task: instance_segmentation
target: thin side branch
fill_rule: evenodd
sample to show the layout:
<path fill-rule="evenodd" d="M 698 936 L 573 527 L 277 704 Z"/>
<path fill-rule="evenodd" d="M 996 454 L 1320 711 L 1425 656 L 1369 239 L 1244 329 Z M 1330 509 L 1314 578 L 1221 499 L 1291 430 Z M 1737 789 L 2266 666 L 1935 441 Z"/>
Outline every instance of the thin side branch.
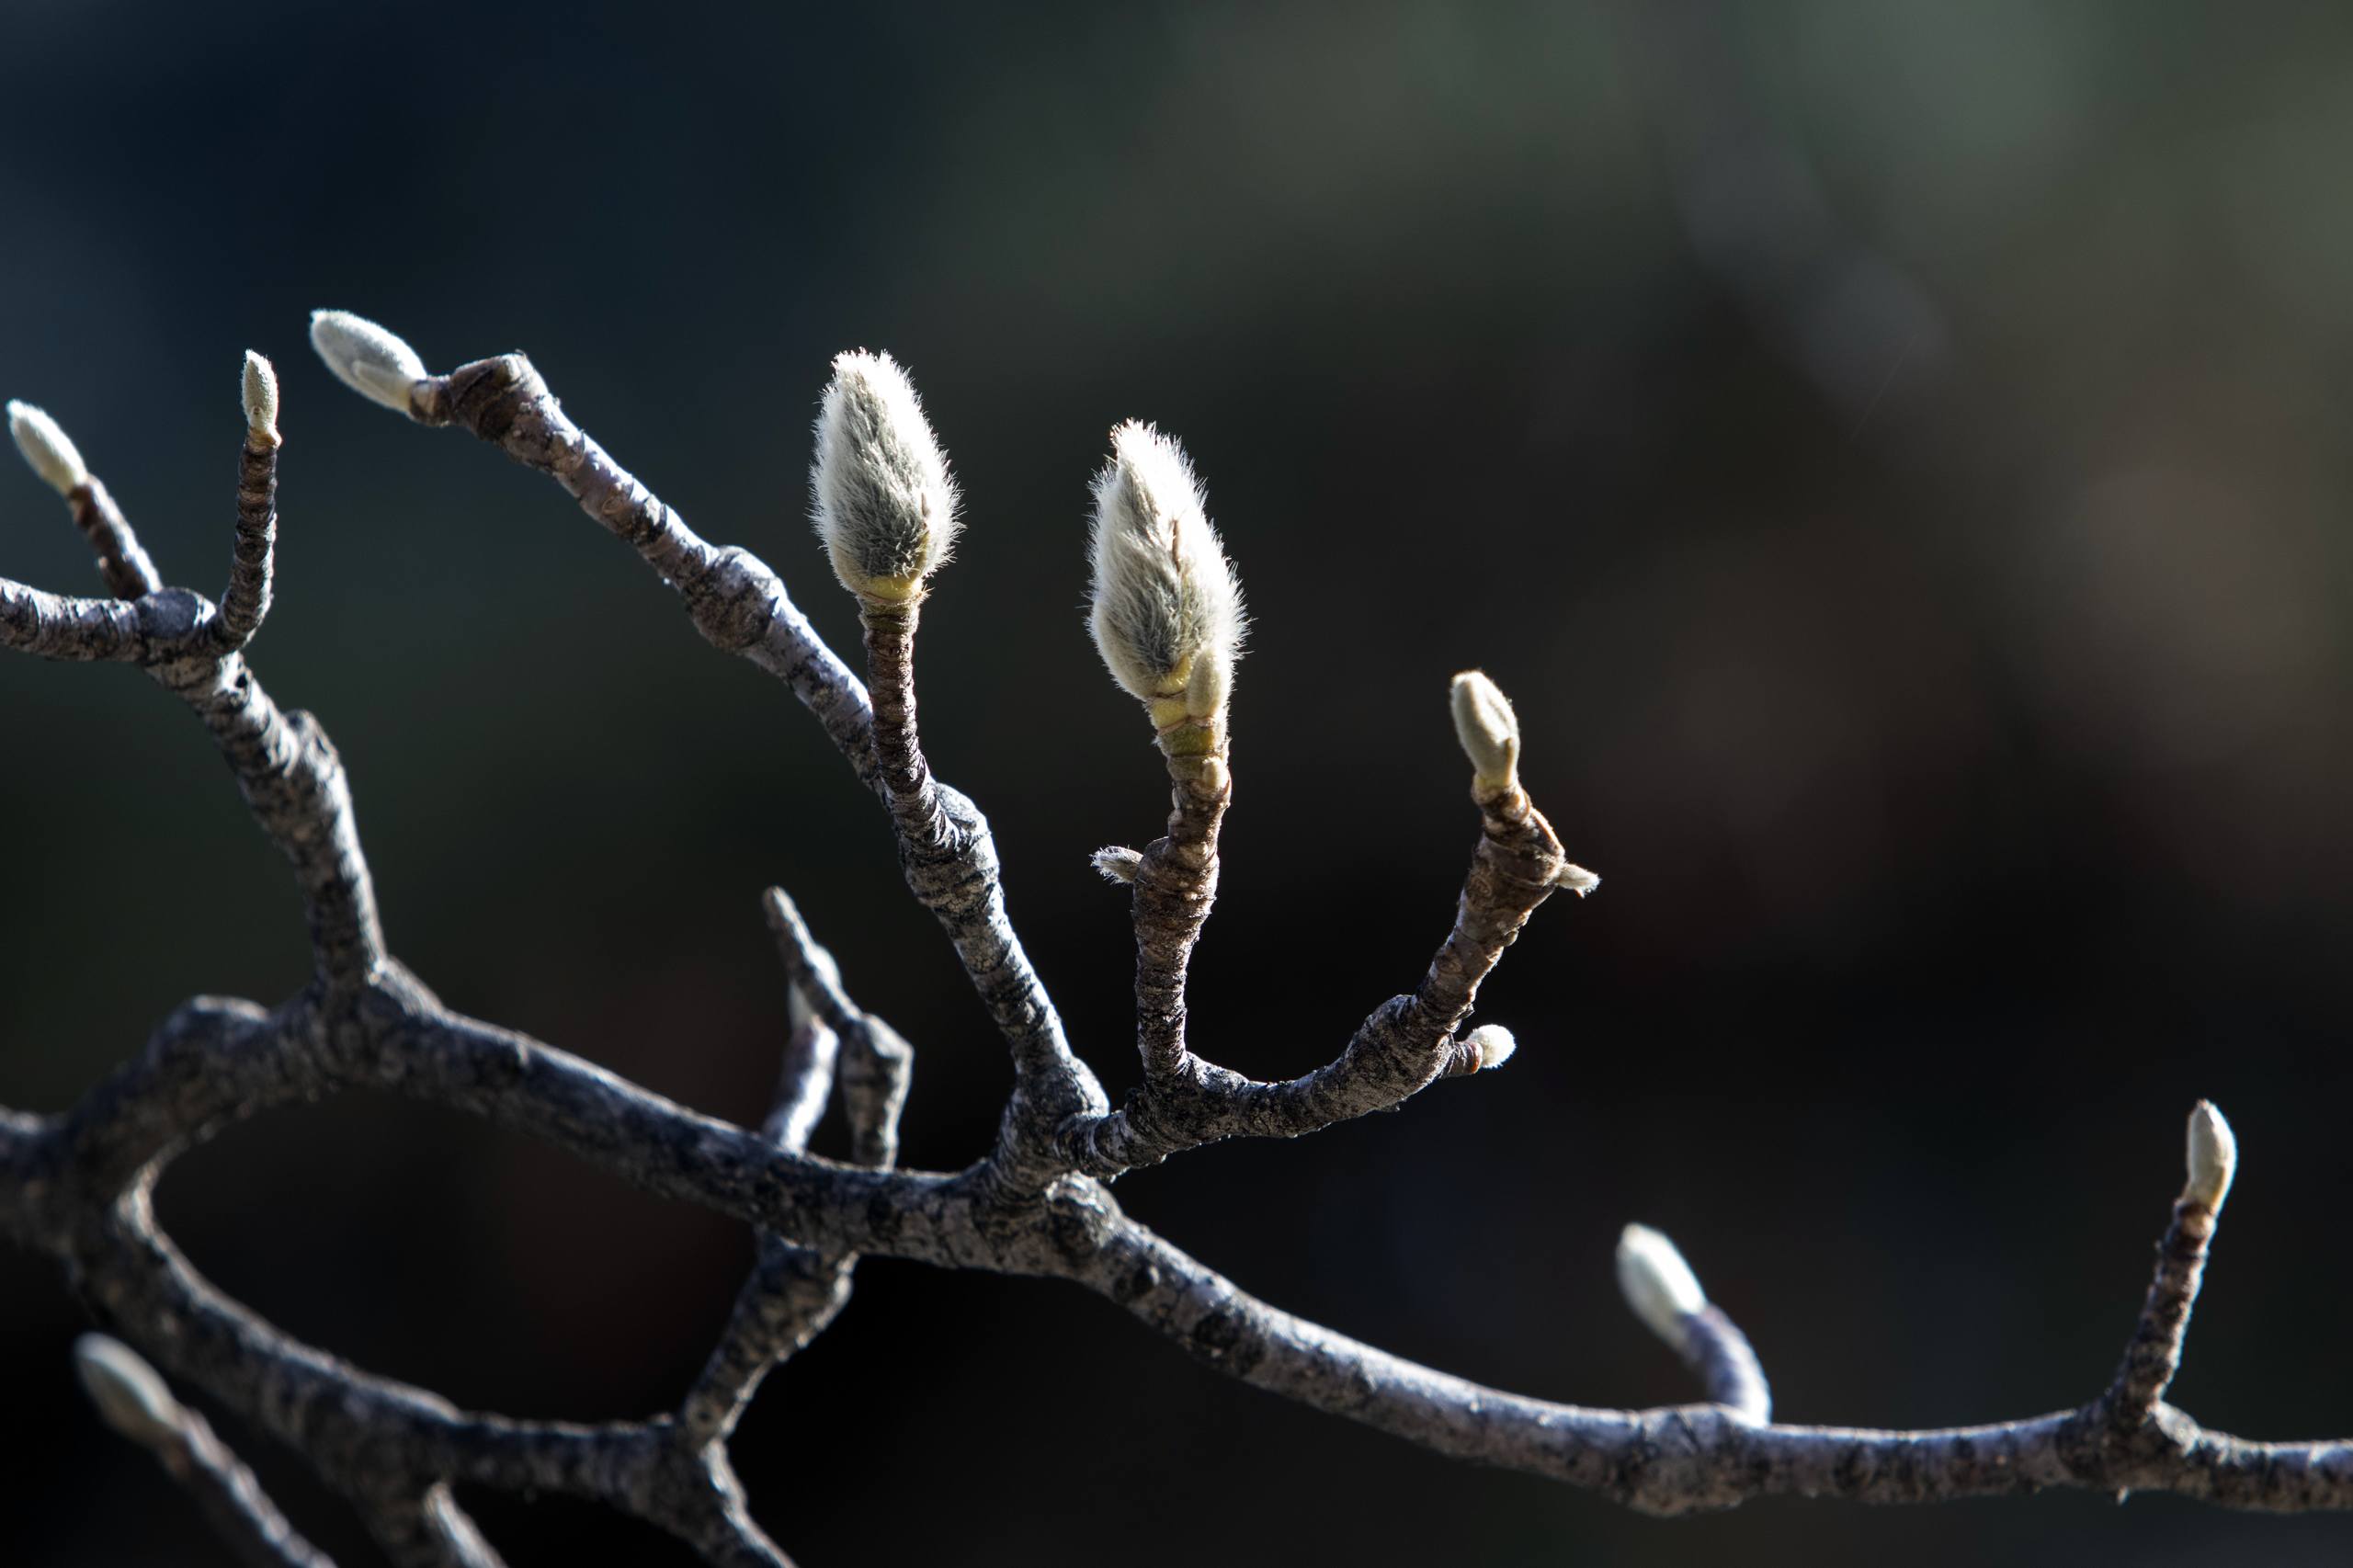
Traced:
<path fill-rule="evenodd" d="M 334 1568 L 333 1561 L 304 1540 L 263 1490 L 255 1475 L 217 1435 L 202 1415 L 179 1403 L 153 1369 L 119 1341 L 92 1334 L 76 1345 L 76 1359 L 85 1388 L 102 1416 L 117 1432 L 150 1451 L 171 1477 L 190 1494 L 211 1528 L 250 1568 Z"/>
<path fill-rule="evenodd" d="M 1063 1147 L 1075 1168 L 1104 1179 L 1201 1144 L 1233 1136 L 1294 1137 L 1398 1104 L 1446 1072 L 1457 1059 L 1455 1031 L 1472 1009 L 1478 987 L 1535 910 L 1572 870 L 1549 824 L 1517 786 L 1482 801 L 1482 831 L 1452 928 L 1415 993 L 1393 998 L 1368 1018 L 1335 1061 L 1302 1077 L 1274 1084 L 1249 1079 L 1186 1051 L 1174 1070 L 1148 1076 L 1120 1111 L 1068 1127 Z M 1140 948 L 1146 926 L 1139 895 Z"/>
<path fill-rule="evenodd" d="M 227 647 L 240 650 L 251 640 L 265 619 L 273 602 L 274 554 L 278 521 L 276 505 L 278 439 L 274 430 L 250 430 L 241 451 L 236 519 L 230 577 L 222 601 L 221 626 Z"/>

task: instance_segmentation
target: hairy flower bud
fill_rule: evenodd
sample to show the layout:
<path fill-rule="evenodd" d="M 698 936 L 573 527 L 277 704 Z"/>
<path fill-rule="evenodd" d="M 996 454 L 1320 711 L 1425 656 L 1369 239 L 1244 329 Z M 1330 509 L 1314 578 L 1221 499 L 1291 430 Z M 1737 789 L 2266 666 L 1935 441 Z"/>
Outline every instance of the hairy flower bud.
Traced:
<path fill-rule="evenodd" d="M 1638 1318 L 1663 1340 L 1680 1351 L 1688 1335 L 1683 1319 L 1705 1308 L 1708 1301 L 1695 1275 L 1673 1243 L 1662 1233 L 1638 1223 L 1624 1228 L 1616 1254 L 1616 1268 L 1622 1295 Z"/>
<path fill-rule="evenodd" d="M 1146 425 L 1129 421 L 1112 431 L 1112 454 L 1097 477 L 1089 549 L 1093 575 L 1090 625 L 1098 652 L 1117 682 L 1132 696 L 1152 705 L 1158 722 L 1213 719 L 1226 705 L 1245 621 L 1239 588 L 1217 535 L 1206 518 L 1204 498 L 1191 467 L 1176 442 Z"/>
<path fill-rule="evenodd" d="M 242 382 L 243 402 L 250 437 L 258 448 L 275 447 L 279 441 L 278 429 L 278 389 L 274 369 L 268 360 L 250 349 L 244 355 Z"/>
<path fill-rule="evenodd" d="M 960 526 L 956 517 L 957 494 L 945 459 L 908 376 L 889 356 L 858 350 L 836 356 L 815 426 L 816 452 L 811 473 L 814 523 L 842 585 L 863 598 L 899 602 L 918 595 L 926 577 L 947 559 Z"/>
<path fill-rule="evenodd" d="M 146 1361 L 120 1341 L 100 1333 L 81 1335 L 74 1346 L 75 1367 L 84 1389 L 102 1418 L 116 1433 L 151 1448 L 176 1435 L 182 1417 L 181 1408 L 162 1378 Z"/>
<path fill-rule="evenodd" d="M 1473 765 L 1475 788 L 1483 794 L 1497 793 L 1516 786 L 1520 732 L 1512 706 L 1495 684 L 1481 671 L 1463 671 L 1453 677 L 1450 694 L 1452 717 L 1462 748 Z"/>
<path fill-rule="evenodd" d="M 2234 1134 L 2218 1108 L 2203 1099 L 2197 1104 L 2188 1119 L 2187 1161 L 2188 1178 L 2184 1199 L 2218 1213 L 2234 1178 L 2236 1150 Z"/>
<path fill-rule="evenodd" d="M 1510 1059 L 1517 1050 L 1516 1039 L 1508 1029 L 1501 1026 L 1490 1024 L 1478 1027 L 1463 1037 L 1462 1043 L 1476 1050 L 1478 1056 L 1477 1070 L 1489 1070 L 1500 1067 Z"/>
<path fill-rule="evenodd" d="M 322 310 L 313 312 L 311 330 L 312 345 L 333 373 L 349 388 L 374 402 L 405 415 L 412 414 L 411 393 L 415 383 L 429 375 L 421 358 L 409 344 L 377 323 L 347 312 Z"/>
<path fill-rule="evenodd" d="M 10 433 L 26 461 L 44 482 L 64 495 L 88 482 L 89 474 L 78 449 L 54 420 L 40 408 L 16 400 L 6 404 Z"/>

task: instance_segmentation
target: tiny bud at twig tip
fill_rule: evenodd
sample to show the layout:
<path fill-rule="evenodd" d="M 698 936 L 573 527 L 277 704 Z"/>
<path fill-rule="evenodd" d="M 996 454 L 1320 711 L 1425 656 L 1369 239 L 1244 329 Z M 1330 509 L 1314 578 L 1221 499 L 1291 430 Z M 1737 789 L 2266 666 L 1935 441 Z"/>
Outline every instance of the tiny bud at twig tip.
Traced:
<path fill-rule="evenodd" d="M 841 583 L 862 600 L 879 604 L 902 603 L 919 597 L 928 575 L 947 560 L 958 531 L 957 495 L 944 454 L 906 372 L 888 355 L 855 350 L 836 356 L 815 426 L 816 452 L 811 472 L 814 525 Z"/>
<path fill-rule="evenodd" d="M 1479 1026 L 1463 1038 L 1462 1043 L 1474 1049 L 1477 1053 L 1476 1070 L 1489 1070 L 1500 1067 L 1516 1053 L 1517 1041 L 1510 1030 L 1500 1025 Z"/>
<path fill-rule="evenodd" d="M 279 401 L 278 381 L 270 361 L 250 349 L 244 355 L 242 381 L 242 399 L 250 437 L 256 448 L 265 449 L 278 446 L 278 418 Z"/>
<path fill-rule="evenodd" d="M 1459 740 L 1474 768 L 1474 787 L 1483 796 L 1501 793 L 1516 787 L 1520 734 L 1516 714 L 1505 695 L 1484 673 L 1474 670 L 1456 674 L 1450 687 L 1450 707 Z"/>
<path fill-rule="evenodd" d="M 385 407 L 415 417 L 412 395 L 415 384 L 429 375 L 420 357 L 408 343 L 375 322 L 347 312 L 321 310 L 313 313 L 310 335 L 315 350 L 333 373 L 350 389 Z"/>
<path fill-rule="evenodd" d="M 10 433 L 26 461 L 43 481 L 63 496 L 89 481 L 89 473 L 76 447 L 51 417 L 36 406 L 12 400 L 6 406 Z"/>
<path fill-rule="evenodd" d="M 1617 1276 L 1624 1299 L 1638 1318 L 1670 1346 L 1681 1351 L 1689 1337 L 1684 1320 L 1707 1307 L 1707 1300 L 1695 1275 L 1675 1244 L 1662 1233 L 1638 1223 L 1625 1227 L 1616 1253 Z"/>
<path fill-rule="evenodd" d="M 2203 1099 L 2197 1104 L 2188 1119 L 2187 1153 L 2188 1182 L 2183 1198 L 2213 1212 L 2219 1212 L 2234 1177 L 2237 1153 L 2234 1133 L 2217 1108 Z"/>
<path fill-rule="evenodd" d="M 73 1347 L 76 1369 L 85 1390 L 102 1418 L 114 1431 L 146 1447 L 154 1448 L 177 1436 L 185 1415 L 162 1377 L 146 1361 L 120 1341 L 100 1333 L 83 1334 Z"/>

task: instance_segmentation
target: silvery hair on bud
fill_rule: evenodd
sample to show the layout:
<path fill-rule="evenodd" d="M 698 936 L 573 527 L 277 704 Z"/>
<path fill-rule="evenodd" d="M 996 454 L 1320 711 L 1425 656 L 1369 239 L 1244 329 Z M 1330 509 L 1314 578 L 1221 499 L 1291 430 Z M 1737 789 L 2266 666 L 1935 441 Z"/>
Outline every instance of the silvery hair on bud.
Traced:
<path fill-rule="evenodd" d="M 1099 653 L 1120 685 L 1141 700 L 1169 697 L 1190 686 L 1188 710 L 1202 718 L 1222 705 L 1246 623 L 1240 591 L 1218 537 L 1206 517 L 1204 496 L 1178 443 L 1147 425 L 1131 421 L 1112 431 L 1112 454 L 1095 480 L 1090 555 L 1093 573 L 1091 628 Z"/>
<path fill-rule="evenodd" d="M 844 585 L 860 594 L 891 585 L 901 597 L 946 559 L 961 525 L 956 517 L 957 496 L 946 460 L 908 376 L 888 355 L 854 350 L 836 357 L 815 426 L 816 454 L 812 467 L 813 520 Z"/>
<path fill-rule="evenodd" d="M 349 388 L 374 402 L 405 415 L 411 413 L 411 392 L 415 383 L 429 375 L 420 357 L 409 344 L 375 322 L 347 312 L 321 310 L 312 313 L 311 338 L 315 350 L 333 373 Z"/>
<path fill-rule="evenodd" d="M 43 481 L 64 495 L 89 480 L 88 472 L 77 448 L 51 416 L 40 408 L 21 402 L 10 401 L 6 406 L 10 432 L 24 459 Z"/>

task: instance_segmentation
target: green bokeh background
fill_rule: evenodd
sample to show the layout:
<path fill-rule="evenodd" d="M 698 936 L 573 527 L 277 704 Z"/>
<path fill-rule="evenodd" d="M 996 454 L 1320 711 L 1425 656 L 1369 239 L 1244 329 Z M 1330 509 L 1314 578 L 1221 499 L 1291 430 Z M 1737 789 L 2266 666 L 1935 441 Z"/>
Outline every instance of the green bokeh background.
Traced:
<path fill-rule="evenodd" d="M 335 387 L 303 343 L 307 310 L 335 304 L 393 324 L 437 366 L 524 347 L 589 429 L 709 536 L 764 553 L 837 643 L 855 627 L 803 523 L 809 416 L 834 351 L 885 347 L 912 367 L 970 497 L 966 540 L 926 615 L 920 676 L 931 753 L 995 821 L 1015 915 L 1084 1051 L 1118 1088 L 1130 1079 L 1126 920 L 1086 855 L 1153 835 L 1165 808 L 1143 722 L 1097 668 L 1080 623 L 1086 483 L 1116 420 L 1156 419 L 1193 451 L 1257 619 L 1236 694 L 1238 799 L 1193 1015 L 1205 1050 L 1262 1075 L 1320 1062 L 1443 935 L 1474 825 L 1442 705 L 1447 676 L 1481 663 L 1518 699 L 1531 789 L 1605 890 L 1541 913 L 1482 1000 L 1523 1042 L 1511 1067 L 1298 1145 L 1217 1147 L 1120 1184 L 1128 1206 L 1270 1301 L 1453 1371 L 1581 1403 L 1665 1403 L 1691 1391 L 1615 1300 L 1608 1250 L 1630 1218 L 1666 1228 L 1759 1346 L 1788 1419 L 1903 1426 L 2018 1416 L 2088 1397 L 2121 1350 L 2200 1095 L 2231 1112 L 2245 1159 L 2177 1396 L 2201 1419 L 2266 1437 L 2353 1428 L 2347 1249 L 2353 653 L 2353 12 L 2277 5 L 1313 6 L 199 7 L 0 3 L 0 389 L 56 414 L 127 506 L 168 579 L 215 592 L 229 553 L 241 350 L 273 355 L 285 380 L 279 601 L 254 660 L 280 701 L 316 710 L 347 760 L 393 946 L 448 998 L 733 1119 L 761 1113 L 784 1026 L 756 892 L 790 887 L 858 993 L 919 1045 L 908 1158 L 952 1167 L 985 1147 L 1007 1074 L 937 931 L 900 893 L 881 820 L 789 699 L 705 648 L 644 569 L 541 482 L 460 436 L 414 429 Z M 1911 1512 L 1785 1503 L 1664 1524 L 1530 1479 L 1466 1469 L 1223 1382 L 1076 1290 L 869 1264 L 850 1313 L 763 1393 L 737 1450 L 759 1517 L 808 1563 L 2342 1562 L 2353 1525 L 2071 1495 Z M 594 1419 L 671 1403 L 721 1323 L 747 1249 L 740 1232 L 451 1115 L 360 1096 L 249 1125 L 173 1168 L 162 1213 L 210 1275 L 299 1335 L 472 1405 Z M 193 992 L 279 998 L 302 979 L 298 906 L 198 727 L 131 672 L 0 661 L 0 1101 L 61 1108 Z M 0 1559 L 39 1564 L 228 1562 L 153 1464 L 100 1431 L 70 1383 L 77 1308 L 45 1261 L 0 1256 L 0 1353 L 15 1451 L 0 1472 Z M 514 1562 L 683 1562 L 667 1544 L 572 1505 L 468 1498 Z M 29 475 L 0 473 L 0 573 L 74 592 L 93 583 L 76 536 Z M 222 1419 L 308 1531 L 355 1563 L 368 1552 L 292 1460 Z"/>

